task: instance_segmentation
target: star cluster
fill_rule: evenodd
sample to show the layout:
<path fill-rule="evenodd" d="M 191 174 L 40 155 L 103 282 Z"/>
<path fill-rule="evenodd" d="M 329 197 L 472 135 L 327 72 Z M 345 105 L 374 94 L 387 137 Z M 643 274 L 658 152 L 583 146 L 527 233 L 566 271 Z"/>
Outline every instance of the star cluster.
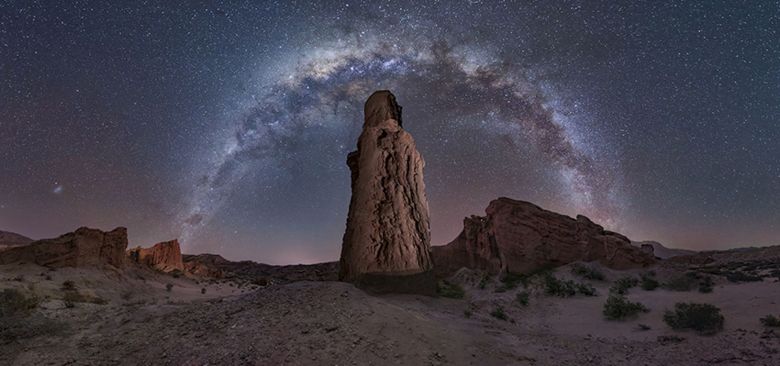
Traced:
<path fill-rule="evenodd" d="M 0 70 L 7 76 L 0 86 L 3 111 L 0 121 L 0 228 L 36 237 L 53 236 L 83 225 L 102 227 L 128 226 L 133 244 L 145 245 L 179 236 L 188 252 L 218 252 L 230 258 L 280 263 L 325 261 L 337 258 L 349 199 L 349 173 L 344 160 L 360 134 L 363 101 L 376 89 L 391 89 L 404 108 L 405 124 L 424 156 L 434 244 L 445 244 L 459 233 L 462 217 L 481 213 L 491 199 L 505 195 L 568 214 L 583 214 L 636 240 L 655 239 L 673 247 L 706 248 L 776 244 L 780 219 L 780 123 L 780 6 L 776 3 L 634 3 L 471 1 L 220 2 L 187 6 L 168 3 L 44 3 L 11 1 L 0 4 Z"/>

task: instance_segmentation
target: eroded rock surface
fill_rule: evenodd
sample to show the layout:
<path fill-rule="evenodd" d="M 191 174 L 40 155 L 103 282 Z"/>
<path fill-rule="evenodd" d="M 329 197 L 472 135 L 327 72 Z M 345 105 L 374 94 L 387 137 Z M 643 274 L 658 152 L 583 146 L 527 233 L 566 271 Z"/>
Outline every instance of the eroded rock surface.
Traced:
<path fill-rule="evenodd" d="M 123 268 L 125 263 L 125 251 L 127 247 L 127 228 L 120 227 L 108 232 L 82 227 L 73 232 L 62 235 L 58 238 L 38 240 L 27 245 L 9 248 L 4 251 L 0 252 L 0 264 L 6 264 L 23 262 L 32 263 L 53 268 L 62 267 L 77 267 L 110 265 L 119 268 Z"/>
<path fill-rule="evenodd" d="M 147 265 L 163 272 L 182 271 L 185 269 L 182 257 L 180 245 L 177 239 L 172 241 L 160 242 L 149 248 L 136 247 L 128 251 L 129 257 L 136 262 Z"/>
<path fill-rule="evenodd" d="M 464 219 L 464 229 L 456 239 L 445 246 L 433 247 L 437 273 L 444 275 L 452 273 L 463 267 L 486 270 L 491 273 L 512 272 L 528 272 L 547 267 L 554 267 L 577 261 L 597 261 L 612 269 L 626 269 L 643 267 L 655 264 L 655 258 L 641 249 L 631 245 L 631 241 L 623 235 L 606 230 L 580 214 L 576 219 L 543 209 L 531 203 L 504 198 L 500 198 L 491 202 L 486 210 L 486 216 L 474 216 Z"/>
<path fill-rule="evenodd" d="M 347 163 L 351 170 L 352 195 L 340 263 L 339 279 L 380 288 L 384 291 L 419 292 L 418 289 L 404 289 L 408 286 L 431 287 L 435 284 L 424 276 L 433 268 L 430 252 L 430 239 L 428 205 L 424 189 L 423 174 L 424 160 L 416 148 L 412 136 L 401 127 L 401 108 L 396 102 L 394 95 L 388 91 L 376 91 L 365 104 L 365 122 L 358 143 L 358 149 L 348 155 Z M 401 280 L 396 286 L 385 284 L 385 279 Z"/>

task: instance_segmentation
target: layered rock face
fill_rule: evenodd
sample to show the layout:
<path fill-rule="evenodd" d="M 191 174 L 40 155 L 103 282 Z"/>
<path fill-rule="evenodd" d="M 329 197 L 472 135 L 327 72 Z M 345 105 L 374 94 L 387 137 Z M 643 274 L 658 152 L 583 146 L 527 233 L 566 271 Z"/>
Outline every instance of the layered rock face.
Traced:
<path fill-rule="evenodd" d="M 129 250 L 128 254 L 131 259 L 137 263 L 144 264 L 164 272 L 169 272 L 177 270 L 182 272 L 185 269 L 182 257 L 180 245 L 176 239 L 171 241 L 161 242 L 149 248 L 143 248 L 139 247 Z"/>
<path fill-rule="evenodd" d="M 347 163 L 351 170 L 352 194 L 340 262 L 339 279 L 385 292 L 422 292 L 435 291 L 435 281 L 427 278 L 433 266 L 430 251 L 430 239 L 428 205 L 424 190 L 423 173 L 424 161 L 416 148 L 412 136 L 402 128 L 401 108 L 396 102 L 394 95 L 388 91 L 377 91 L 369 97 L 365 105 L 365 120 L 362 133 L 358 141 L 358 149 L 347 156 Z"/>
<path fill-rule="evenodd" d="M 125 264 L 125 251 L 127 247 L 127 228 L 120 227 L 108 232 L 82 227 L 73 232 L 65 234 L 57 238 L 40 240 L 36 241 L 24 246 L 10 248 L 0 253 L 0 264 L 26 262 L 54 268 L 63 267 L 79 267 L 111 265 L 117 268 L 123 268 Z"/>
<path fill-rule="evenodd" d="M 577 261 L 596 261 L 612 269 L 626 269 L 644 267 L 656 263 L 653 255 L 631 245 L 631 241 L 623 235 L 605 230 L 584 216 L 579 215 L 576 219 L 542 209 L 531 203 L 500 197 L 489 204 L 484 217 L 474 216 L 464 219 L 464 229 L 454 241 L 444 246 L 433 247 L 437 273 L 442 276 L 452 273 L 463 267 L 486 270 L 491 273 L 513 272 L 518 273 L 528 272 L 547 267 L 558 266 Z"/>

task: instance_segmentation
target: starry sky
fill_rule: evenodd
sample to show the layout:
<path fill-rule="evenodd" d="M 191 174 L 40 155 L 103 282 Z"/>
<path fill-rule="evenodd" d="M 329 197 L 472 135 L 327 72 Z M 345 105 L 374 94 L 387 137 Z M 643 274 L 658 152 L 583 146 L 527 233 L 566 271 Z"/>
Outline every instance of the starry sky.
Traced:
<path fill-rule="evenodd" d="M 249 259 L 275 264 L 320 262 L 338 259 L 350 196 L 346 154 L 353 150 L 362 124 L 362 103 L 376 89 L 391 89 L 404 109 L 404 127 L 413 135 L 427 163 L 425 173 L 434 245 L 445 244 L 459 234 L 464 216 L 482 213 L 490 200 L 504 195 L 569 215 L 582 214 L 635 240 L 656 240 L 673 247 L 712 249 L 780 243 L 780 3 L 773 1 L 642 2 L 630 1 L 451 1 L 274 1 L 206 2 L 132 1 L 92 2 L 0 1 L 0 229 L 38 238 L 53 237 L 83 225 L 101 228 L 128 227 L 131 247 L 179 237 L 186 253 L 213 252 L 231 259 Z"/>

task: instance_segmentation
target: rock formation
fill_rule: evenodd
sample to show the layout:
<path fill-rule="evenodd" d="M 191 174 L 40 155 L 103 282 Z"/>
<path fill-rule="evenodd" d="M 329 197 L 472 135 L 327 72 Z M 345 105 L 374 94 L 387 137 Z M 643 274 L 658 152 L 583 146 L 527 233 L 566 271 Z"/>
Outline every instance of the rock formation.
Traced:
<path fill-rule="evenodd" d="M 0 250 L 3 250 L 7 248 L 26 245 L 34 241 L 34 240 L 29 238 L 22 235 L 11 232 L 0 231 Z"/>
<path fill-rule="evenodd" d="M 657 258 L 664 259 L 680 256 L 695 254 L 697 252 L 690 250 L 671 248 L 669 248 L 657 242 L 653 241 L 644 241 L 642 242 L 632 242 L 633 245 L 641 248 L 644 250 L 646 250 Z"/>
<path fill-rule="evenodd" d="M 120 227 L 109 232 L 83 227 L 73 232 L 62 235 L 58 238 L 38 240 L 27 245 L 9 248 L 0 253 L 0 264 L 6 264 L 24 262 L 55 268 L 62 267 L 78 267 L 110 265 L 117 268 L 124 268 L 125 252 L 127 245 L 127 233 L 126 228 Z"/>
<path fill-rule="evenodd" d="M 605 230 L 580 214 L 576 219 L 545 210 L 531 203 L 500 197 L 489 204 L 484 217 L 474 216 L 464 219 L 464 229 L 456 239 L 448 245 L 432 248 L 438 275 L 448 275 L 463 267 L 486 270 L 491 273 L 514 272 L 521 273 L 548 267 L 558 266 L 577 261 L 596 261 L 612 269 L 625 269 L 649 266 L 655 262 L 655 258 L 636 247 L 631 245 L 631 241 L 623 235 Z"/>
<path fill-rule="evenodd" d="M 402 128 L 401 108 L 396 102 L 394 95 L 388 91 L 378 91 L 371 95 L 365 104 L 365 119 L 357 150 L 348 154 L 347 163 L 351 170 L 351 180 L 352 194 L 340 262 L 339 278 L 376 291 L 387 292 L 417 292 L 426 293 L 435 291 L 435 283 L 431 274 L 433 264 L 430 253 L 430 239 L 428 205 L 424 190 L 423 173 L 424 161 L 416 148 L 412 136 Z"/>
<path fill-rule="evenodd" d="M 225 275 L 225 271 L 220 267 L 229 263 L 231 263 L 219 255 L 213 254 L 200 254 L 198 255 L 184 255 L 183 257 L 185 272 L 196 277 L 222 279 Z"/>
<path fill-rule="evenodd" d="M 136 247 L 128 251 L 129 257 L 135 262 L 147 265 L 163 272 L 180 271 L 184 271 L 185 267 L 183 261 L 179 242 L 176 239 L 171 241 L 161 242 L 149 248 Z"/>

